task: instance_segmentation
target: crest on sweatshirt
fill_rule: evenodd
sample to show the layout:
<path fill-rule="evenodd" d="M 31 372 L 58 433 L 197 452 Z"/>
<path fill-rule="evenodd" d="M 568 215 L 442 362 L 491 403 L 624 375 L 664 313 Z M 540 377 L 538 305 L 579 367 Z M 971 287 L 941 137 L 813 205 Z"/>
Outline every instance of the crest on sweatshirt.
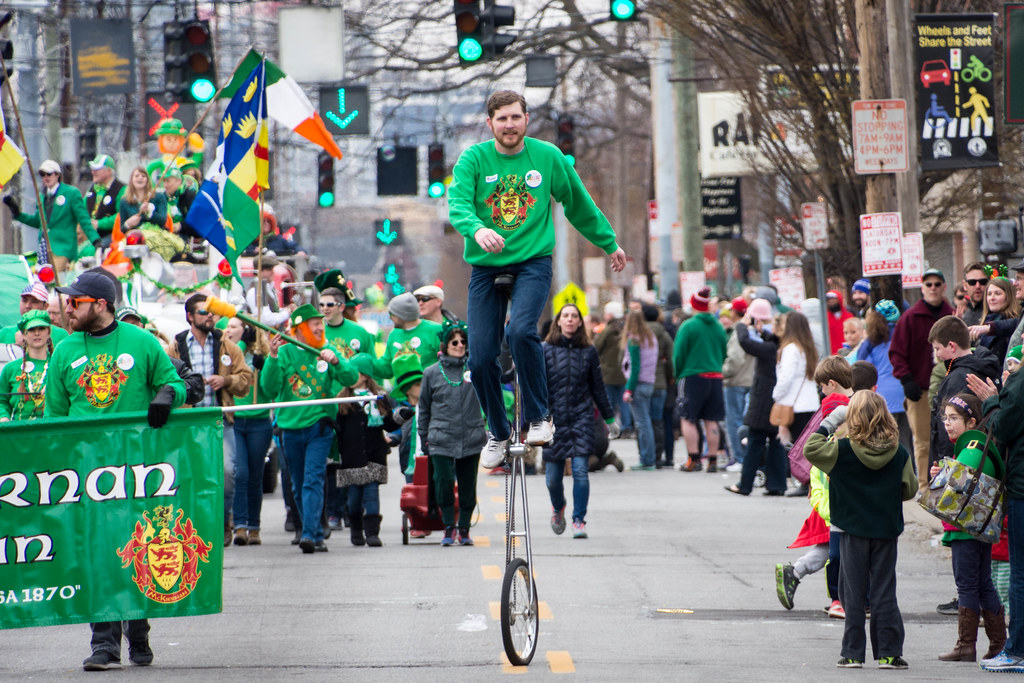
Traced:
<path fill-rule="evenodd" d="M 128 377 L 118 364 L 115 358 L 109 354 L 99 354 L 88 362 L 75 383 L 84 390 L 86 399 L 94 408 L 107 408 L 118 400 L 121 389 L 127 381 Z"/>
<path fill-rule="evenodd" d="M 491 196 L 484 203 L 491 209 L 492 222 L 496 228 L 508 231 L 514 230 L 521 226 L 530 210 L 536 203 L 536 199 L 529 193 L 525 180 L 516 174 L 509 174 L 498 178 Z"/>

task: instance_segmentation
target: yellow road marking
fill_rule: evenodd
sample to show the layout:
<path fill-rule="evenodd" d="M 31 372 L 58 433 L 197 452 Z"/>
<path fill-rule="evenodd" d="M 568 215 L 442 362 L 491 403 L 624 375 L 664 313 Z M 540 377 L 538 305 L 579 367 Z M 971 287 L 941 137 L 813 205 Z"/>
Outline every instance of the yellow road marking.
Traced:
<path fill-rule="evenodd" d="M 500 567 L 496 565 L 483 565 L 481 567 L 483 578 L 486 580 L 500 580 L 502 577 L 502 572 Z"/>
<path fill-rule="evenodd" d="M 545 601 L 538 601 L 538 615 L 540 620 L 553 620 L 553 616 L 551 611 L 548 605 Z"/>
<path fill-rule="evenodd" d="M 491 496 L 491 499 L 493 503 L 497 503 L 499 504 L 504 503 L 505 499 L 504 496 Z"/>
<path fill-rule="evenodd" d="M 568 651 L 547 651 L 546 655 L 549 665 L 551 673 L 575 673 L 575 667 L 572 659 Z"/>
<path fill-rule="evenodd" d="M 472 536 L 473 539 L 476 546 L 487 547 L 491 547 L 491 542 L 489 536 Z"/>
<path fill-rule="evenodd" d="M 485 486 L 491 488 L 497 488 L 501 486 L 501 482 L 496 480 L 485 480 Z"/>
<path fill-rule="evenodd" d="M 528 672 L 529 668 L 528 666 L 513 666 L 509 661 L 506 654 L 502 651 L 501 655 L 502 669 L 502 673 L 515 674 L 524 674 Z"/>
<path fill-rule="evenodd" d="M 682 608 L 659 608 L 655 610 L 657 613 L 672 614 L 692 614 L 695 612 L 693 610 Z"/>
<path fill-rule="evenodd" d="M 504 523 L 507 522 L 507 514 L 505 513 L 496 513 L 494 516 L 496 522 Z"/>
<path fill-rule="evenodd" d="M 496 621 L 500 619 L 500 602 L 493 601 L 488 603 L 489 609 L 491 616 L 492 620 Z"/>

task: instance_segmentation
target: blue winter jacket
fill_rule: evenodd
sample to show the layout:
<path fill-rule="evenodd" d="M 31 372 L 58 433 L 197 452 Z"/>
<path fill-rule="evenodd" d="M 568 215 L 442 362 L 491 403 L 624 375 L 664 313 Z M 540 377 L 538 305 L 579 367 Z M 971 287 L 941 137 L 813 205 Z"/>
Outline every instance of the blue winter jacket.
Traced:
<path fill-rule="evenodd" d="M 890 337 L 888 341 L 875 346 L 865 339 L 858 350 L 857 360 L 864 360 L 870 362 L 876 369 L 878 373 L 877 391 L 885 400 L 889 411 L 894 414 L 905 412 L 904 402 L 905 398 L 901 382 L 894 377 L 889 355 L 889 350 L 891 342 L 892 325 L 890 324 Z"/>

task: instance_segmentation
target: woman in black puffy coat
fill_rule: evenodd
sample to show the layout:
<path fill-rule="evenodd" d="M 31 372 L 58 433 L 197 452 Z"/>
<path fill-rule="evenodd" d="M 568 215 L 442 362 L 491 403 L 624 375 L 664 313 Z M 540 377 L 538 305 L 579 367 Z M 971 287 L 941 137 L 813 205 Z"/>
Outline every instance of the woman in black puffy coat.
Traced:
<path fill-rule="evenodd" d="M 566 459 L 570 459 L 573 479 L 573 538 L 587 538 L 585 519 L 589 495 L 588 463 L 590 455 L 597 454 L 593 408 L 595 403 L 606 424 L 612 425 L 612 431 L 617 433 L 613 411 L 608 400 L 601 374 L 599 356 L 588 335 L 578 308 L 572 304 L 567 304 L 560 309 L 543 344 L 548 382 L 548 403 L 555 426 L 554 441 L 544 449 L 543 456 L 546 463 L 546 478 L 553 509 L 551 521 L 552 530 L 557 534 L 563 533 L 566 527 L 564 512 L 566 505 L 563 482 Z"/>

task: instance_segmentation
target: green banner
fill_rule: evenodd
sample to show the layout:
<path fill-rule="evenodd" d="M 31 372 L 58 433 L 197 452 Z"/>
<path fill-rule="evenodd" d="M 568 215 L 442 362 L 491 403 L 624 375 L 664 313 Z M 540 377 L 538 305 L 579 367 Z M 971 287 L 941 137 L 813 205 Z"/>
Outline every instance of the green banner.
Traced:
<path fill-rule="evenodd" d="M 145 413 L 126 413 L 108 417 L 56 418 L 0 424 L 0 441 L 3 445 L 0 475 L 0 628 L 8 628 L 208 614 L 222 611 L 223 455 L 221 412 L 215 409 L 175 410 L 165 428 L 148 428 Z"/>

